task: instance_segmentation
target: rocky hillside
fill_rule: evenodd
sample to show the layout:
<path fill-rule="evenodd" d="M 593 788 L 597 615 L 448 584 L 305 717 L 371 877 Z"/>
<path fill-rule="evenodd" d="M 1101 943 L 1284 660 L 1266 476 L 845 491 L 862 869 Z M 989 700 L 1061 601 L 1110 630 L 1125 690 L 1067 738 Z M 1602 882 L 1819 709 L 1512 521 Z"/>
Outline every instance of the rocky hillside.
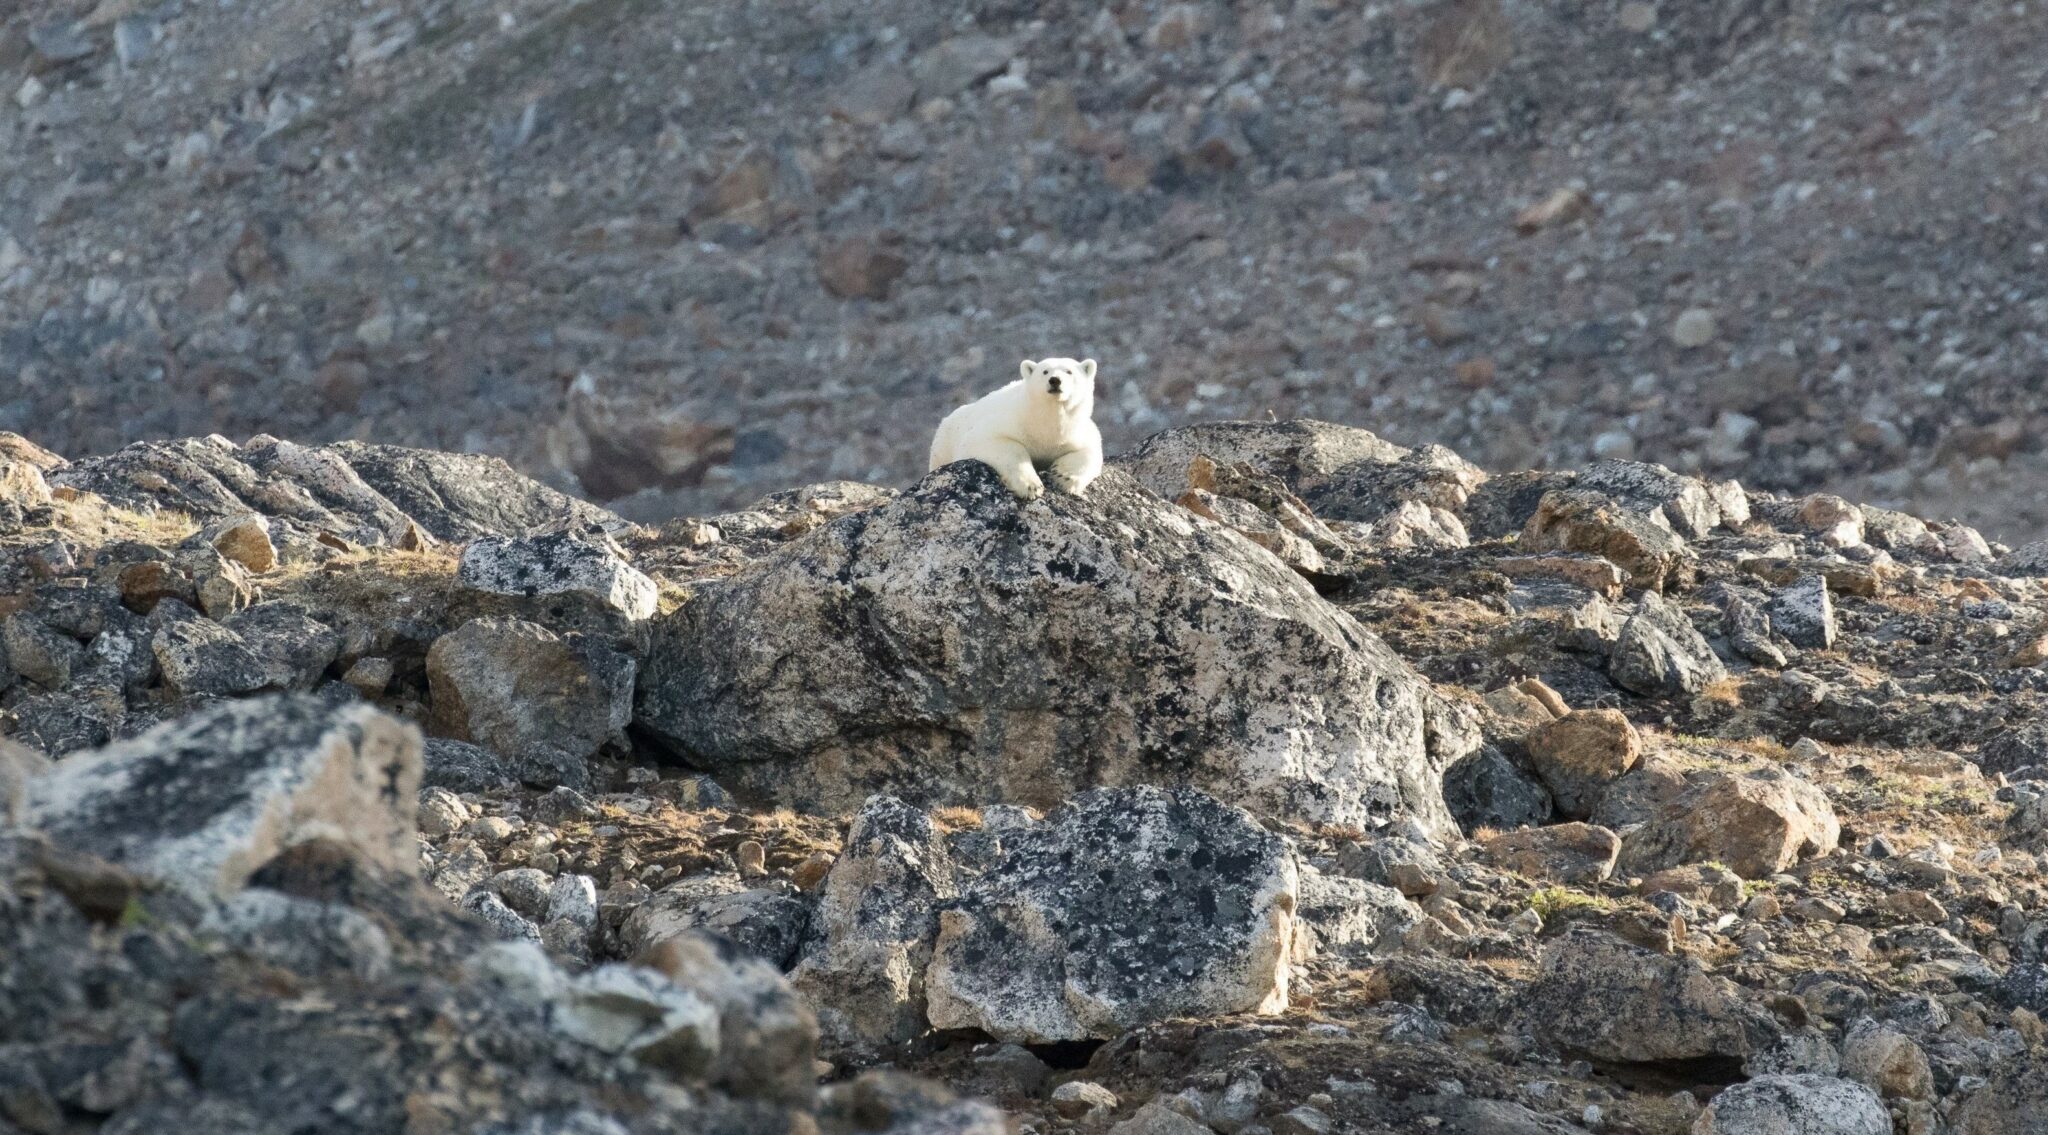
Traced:
<path fill-rule="evenodd" d="M 644 528 L 525 478 L 499 460 L 359 443 L 156 441 L 74 461 L 0 434 L 0 1127 L 31 1132 L 280 1131 L 1269 1135 L 1392 1132 L 1690 1135 L 2005 1135 L 2041 1131 L 2048 1093 L 2048 544 L 2009 550 L 1972 530 L 1822 495 L 1785 497 L 1624 461 L 1494 477 L 1439 445 L 1407 450 L 1362 430 L 1304 421 L 1199 425 L 1152 436 L 1117 460 L 1089 495 L 1019 504 L 982 465 L 954 464 L 901 491 L 842 481 L 775 493 L 745 510 Z"/>
<path fill-rule="evenodd" d="M 2042 494 L 2048 189 L 2041 167 L 2048 11 L 2038 4 L 1819 0 L 1509 0 L 1036 3 L 876 0 L 738 4 L 716 0 L 267 0 L 16 0 L 0 9 L 0 421 L 77 457 L 139 439 L 265 430 L 320 442 L 354 438 L 502 455 L 526 472 L 644 520 L 737 507 L 770 490 L 836 476 L 896 484 L 921 471 L 903 434 L 1048 352 L 1104 360 L 1102 416 L 1116 445 L 1182 420 L 1310 416 L 1365 423 L 1402 443 L 1444 442 L 1493 469 L 1574 468 L 1595 457 L 1636 457 L 1786 492 L 1829 491 L 1970 522 L 2014 544 L 2048 535 Z"/>

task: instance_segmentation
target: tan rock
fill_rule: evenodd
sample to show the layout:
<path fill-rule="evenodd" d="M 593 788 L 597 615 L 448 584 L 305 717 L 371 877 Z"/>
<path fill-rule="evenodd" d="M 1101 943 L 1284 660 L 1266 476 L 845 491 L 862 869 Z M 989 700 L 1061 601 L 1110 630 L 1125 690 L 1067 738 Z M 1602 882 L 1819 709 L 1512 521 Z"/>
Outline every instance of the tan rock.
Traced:
<path fill-rule="evenodd" d="M 277 553 L 269 533 L 269 521 L 263 516 L 253 513 L 237 517 L 216 528 L 211 534 L 210 543 L 223 558 L 238 564 L 250 572 L 261 574 L 271 570 L 277 565 Z"/>
<path fill-rule="evenodd" d="M 1634 767 L 1641 754 L 1641 738 L 1625 715 L 1615 709 L 1577 710 L 1531 733 L 1525 741 L 1535 771 L 1553 793 L 1560 815 L 1582 820 L 1590 815 L 1606 786 Z"/>
<path fill-rule="evenodd" d="M 1587 886 L 1610 878 L 1621 849 L 1621 841 L 1611 830 L 1580 822 L 1537 828 L 1528 828 L 1497 834 L 1481 842 L 1496 865 L 1530 878 Z"/>
<path fill-rule="evenodd" d="M 1825 793 L 1815 786 L 1772 768 L 1749 774 L 1712 774 L 1696 780 L 1679 796 L 1624 840 L 1622 867 L 1629 872 L 1647 874 L 1683 863 L 1719 862 L 1746 879 L 1758 879 L 1782 872 L 1801 860 L 1833 851 L 1839 841 L 1840 827 Z"/>
<path fill-rule="evenodd" d="M 1629 575 L 1629 586 L 1660 591 L 1689 573 L 1691 553 L 1682 537 L 1643 514 L 1630 512 L 1601 494 L 1560 489 L 1544 496 L 1522 532 L 1520 547 L 1530 552 L 1588 553 L 1606 558 Z"/>

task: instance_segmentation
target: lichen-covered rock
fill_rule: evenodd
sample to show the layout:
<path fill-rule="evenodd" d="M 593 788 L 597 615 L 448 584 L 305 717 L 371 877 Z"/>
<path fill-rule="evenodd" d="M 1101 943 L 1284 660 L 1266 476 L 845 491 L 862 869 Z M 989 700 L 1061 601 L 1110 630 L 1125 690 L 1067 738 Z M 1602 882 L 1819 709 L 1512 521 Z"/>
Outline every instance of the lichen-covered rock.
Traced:
<path fill-rule="evenodd" d="M 1893 1129 L 1890 1115 L 1881 1100 L 1867 1086 L 1848 1080 L 1813 1074 L 1763 1075 L 1721 1091 L 1693 1125 L 1691 1135 L 1890 1135 Z"/>
<path fill-rule="evenodd" d="M 1607 786 L 1634 767 L 1642 751 L 1639 735 L 1626 716 L 1615 709 L 1576 710 L 1531 732 L 1524 740 L 1534 770 L 1550 790 L 1559 814 L 1572 820 L 1589 817 Z"/>
<path fill-rule="evenodd" d="M 1483 827 L 1505 829 L 1540 824 L 1550 819 L 1555 811 L 1552 796 L 1540 779 L 1516 763 L 1498 748 L 1489 744 L 1454 762 L 1445 771 L 1443 788 L 1446 804 L 1458 826 L 1468 835 Z"/>
<path fill-rule="evenodd" d="M 1286 1008 L 1298 881 L 1292 851 L 1248 816 L 1197 791 L 1140 788 L 1092 790 L 1006 843 L 1002 861 L 942 908 L 927 986 L 930 1019 L 935 1028 L 978 1028 L 999 1039 L 1038 1043 L 1112 1036 L 1147 1023 L 1178 1015 L 1279 1011 Z"/>
<path fill-rule="evenodd" d="M 1728 675 L 1725 667 L 1682 610 L 1655 594 L 1646 592 L 1641 598 L 1638 610 L 1625 621 L 1608 662 L 1608 674 L 1618 686 L 1646 696 L 1693 696 Z"/>
<path fill-rule="evenodd" d="M 694 990 L 683 988 L 653 969 L 617 964 L 603 966 L 571 979 L 558 1001 L 554 1021 L 556 1028 L 570 1038 L 605 1052 L 630 1056 L 643 1064 L 683 1077 L 697 1077 L 707 1072 L 718 1054 L 720 1041 L 719 1010 Z"/>
<path fill-rule="evenodd" d="M 1775 1031 L 1767 1015 L 1744 1002 L 1733 985 L 1704 971 L 1690 959 L 1656 954 L 1594 929 L 1575 928 L 1545 947 L 1540 975 L 1527 989 L 1523 1008 L 1540 1035 L 1560 1048 L 1596 1060 L 1641 1063 L 1741 1057 L 1762 1046 Z"/>
<path fill-rule="evenodd" d="M 1297 882 L 1296 953 L 1304 957 L 1331 952 L 1347 956 L 1375 954 L 1398 945 L 1403 935 L 1421 919 L 1421 912 L 1395 888 L 1345 876 L 1322 873 L 1300 863 Z"/>
<path fill-rule="evenodd" d="M 232 894 L 259 867 L 293 844 L 316 838 L 342 843 L 375 868 L 402 875 L 417 875 L 420 861 L 414 837 L 422 743 L 416 729 L 366 705 L 333 706 L 301 695 L 222 703 L 97 751 L 74 754 L 31 784 L 28 822 L 62 845 L 76 847 L 194 894 Z"/>
<path fill-rule="evenodd" d="M 1714 494 L 1704 482 L 1678 474 L 1663 466 L 1627 460 L 1605 459 L 1595 461 L 1579 471 L 1575 487 L 1601 493 L 1634 512 L 1660 514 L 1672 529 L 1683 537 L 1694 539 L 1706 536 L 1722 522 L 1722 510 Z"/>
<path fill-rule="evenodd" d="M 640 686 L 637 724 L 720 775 L 799 805 L 839 805 L 881 788 L 936 801 L 1053 805 L 1091 784 L 1155 783 L 1212 789 L 1256 809 L 1301 818 L 1368 824 L 1408 813 L 1440 831 L 1449 827 L 1423 728 L 1423 682 L 1372 634 L 1314 594 L 1293 572 L 1236 536 L 1155 498 L 1113 471 L 1081 498 L 1057 494 L 1023 506 L 978 462 L 939 470 L 887 505 L 840 519 L 713 585 L 662 622 Z"/>
<path fill-rule="evenodd" d="M 1710 773 L 1697 777 L 1624 840 L 1622 868 L 1633 874 L 1647 874 L 1684 863 L 1718 861 L 1745 879 L 1760 879 L 1784 871 L 1801 860 L 1832 852 L 1839 840 L 1841 828 L 1826 794 L 1817 787 L 1775 768 L 1744 774 Z"/>
<path fill-rule="evenodd" d="M 589 787 L 588 759 L 607 744 L 620 740 L 630 719 L 635 662 L 630 658 L 582 636 L 562 636 L 540 625 L 513 618 L 475 619 L 435 641 L 426 658 L 432 702 L 431 726 L 437 734 L 475 743 L 506 758 L 514 775 L 539 786 Z"/>
<path fill-rule="evenodd" d="M 791 975 L 791 983 L 816 1010 L 827 1053 L 870 1055 L 925 1032 L 925 970 L 937 932 L 939 904 L 959 893 L 955 870 L 929 814 L 892 797 L 870 798 L 856 815 L 842 850 L 826 878 L 812 922 L 813 938 Z"/>
<path fill-rule="evenodd" d="M 1530 552 L 1588 553 L 1604 557 L 1629 574 L 1629 587 L 1659 591 L 1680 580 L 1691 571 L 1692 553 L 1683 538 L 1673 532 L 1661 512 L 1647 513 L 1629 510 L 1601 493 L 1575 489 L 1547 492 L 1522 531 L 1518 547 Z"/>
<path fill-rule="evenodd" d="M 1825 576 L 1815 572 L 1783 590 L 1771 601 L 1768 611 L 1771 629 L 1796 646 L 1805 649 L 1825 650 L 1833 646 L 1837 633 L 1834 609 Z"/>
<path fill-rule="evenodd" d="M 656 613 L 659 591 L 654 581 L 628 563 L 617 549 L 562 532 L 532 537 L 483 537 L 465 547 L 459 564 L 459 578 L 465 587 L 497 595 L 530 596 L 576 593 L 591 596 L 603 607 L 633 620 L 648 619 Z"/>

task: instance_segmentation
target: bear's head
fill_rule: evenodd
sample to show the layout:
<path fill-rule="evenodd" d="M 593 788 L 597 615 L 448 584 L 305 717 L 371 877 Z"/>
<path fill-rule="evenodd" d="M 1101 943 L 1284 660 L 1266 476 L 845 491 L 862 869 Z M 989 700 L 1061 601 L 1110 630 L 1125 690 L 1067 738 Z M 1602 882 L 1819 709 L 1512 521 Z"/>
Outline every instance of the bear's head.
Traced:
<path fill-rule="evenodd" d="M 1048 358 L 1040 361 L 1024 360 L 1020 368 L 1023 381 L 1032 394 L 1056 401 L 1066 410 L 1091 408 L 1097 364 L 1093 359 Z"/>

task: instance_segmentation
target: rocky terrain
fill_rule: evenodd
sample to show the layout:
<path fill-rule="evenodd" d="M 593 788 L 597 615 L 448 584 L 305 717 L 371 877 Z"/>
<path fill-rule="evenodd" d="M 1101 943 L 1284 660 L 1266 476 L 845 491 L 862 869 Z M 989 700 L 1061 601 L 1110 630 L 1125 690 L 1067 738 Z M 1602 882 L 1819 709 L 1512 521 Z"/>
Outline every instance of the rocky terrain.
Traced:
<path fill-rule="evenodd" d="M 770 491 L 833 477 L 897 484 L 922 471 L 906 430 L 1009 378 L 1019 358 L 1061 354 L 1103 361 L 1099 414 L 1115 447 L 1193 419 L 1312 416 L 1364 424 L 1403 444 L 1446 443 L 1491 469 L 1559 468 L 1631 456 L 1790 494 L 1821 490 L 1972 524 L 2015 545 L 2048 536 L 2043 450 L 2048 188 L 2042 165 L 2048 10 L 2036 3 L 1873 3 L 1868 0 L 1450 0 L 1376 4 L 1321 0 L 736 4 L 706 0 L 269 0 L 15 0 L 0 18 L 0 424 L 79 458 L 142 439 L 267 431 L 308 441 L 363 440 L 495 454 L 548 483 L 645 521 L 736 508 Z"/>
<path fill-rule="evenodd" d="M 1440 445 L 1408 449 L 1356 428 L 1303 420 L 1180 427 L 1130 447 L 1087 495 L 1017 503 L 984 466 L 961 462 L 901 489 L 838 481 L 777 492 L 743 510 L 643 527 L 479 457 L 372 444 L 190 438 L 73 459 L 0 434 L 0 1131 L 626 1132 L 1271 1135 L 1434 1131 L 1475 1135 L 2013 1135 L 2044 1131 L 2048 1084 L 2048 551 L 1828 495 L 1783 496 L 1615 459 L 1564 472 L 1490 474 Z"/>

